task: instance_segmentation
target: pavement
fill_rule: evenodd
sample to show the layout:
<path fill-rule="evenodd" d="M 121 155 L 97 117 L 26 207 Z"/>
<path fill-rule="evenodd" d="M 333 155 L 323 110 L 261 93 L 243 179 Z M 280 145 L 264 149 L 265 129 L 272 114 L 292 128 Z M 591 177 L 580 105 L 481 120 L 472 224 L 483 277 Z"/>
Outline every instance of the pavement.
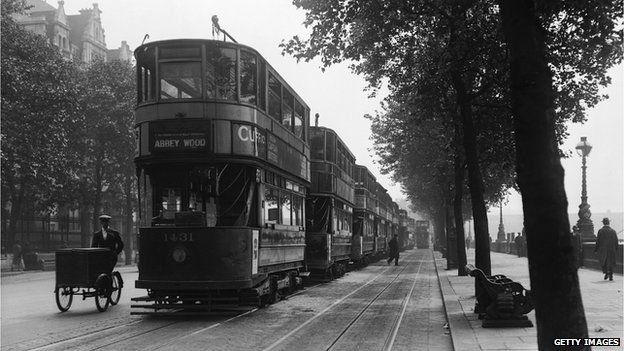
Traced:
<path fill-rule="evenodd" d="M 457 276 L 457 269 L 446 270 L 446 260 L 442 258 L 439 253 L 435 252 L 437 270 L 454 349 L 460 351 L 489 350 L 538 350 L 535 311 L 530 312 L 527 316 L 533 323 L 534 327 L 496 328 L 483 328 L 477 314 L 473 312 L 475 303 L 474 286 L 474 278 L 469 276 Z M 624 280 L 621 274 L 614 275 L 614 281 L 603 280 L 603 274 L 599 271 L 582 268 L 578 271 L 584 308 L 590 337 L 617 338 L 624 341 L 623 300 Z M 530 283 L 527 258 L 508 254 L 491 252 L 491 260 L 492 274 L 503 274 L 512 280 L 520 282 L 525 288 L 530 290 Z M 617 347 L 602 347 L 594 346 L 594 350 L 624 350 L 623 346 Z M 467 254 L 468 262 L 474 264 L 475 249 L 469 249 Z"/>

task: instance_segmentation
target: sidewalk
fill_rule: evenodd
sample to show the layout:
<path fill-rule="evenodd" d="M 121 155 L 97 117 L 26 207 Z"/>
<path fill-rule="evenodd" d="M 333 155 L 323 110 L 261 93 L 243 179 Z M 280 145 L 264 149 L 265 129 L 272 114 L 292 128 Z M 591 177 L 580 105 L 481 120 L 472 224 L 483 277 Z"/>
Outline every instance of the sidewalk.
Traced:
<path fill-rule="evenodd" d="M 481 321 L 473 311 L 475 303 L 474 288 L 474 278 L 469 276 L 461 277 L 457 276 L 457 269 L 445 271 L 446 261 L 436 252 L 436 266 L 450 330 L 455 351 L 492 350 L 538 350 L 535 311 L 530 312 L 528 316 L 535 326 L 530 328 L 482 328 Z M 615 275 L 612 282 L 603 280 L 603 274 L 599 271 L 580 268 L 578 272 L 586 318 L 590 337 L 616 337 L 622 340 L 624 327 L 623 314 L 623 275 Z M 530 288 L 527 258 L 506 254 L 491 252 L 492 274 L 503 274 L 512 279 L 521 283 L 526 289 Z M 468 263 L 474 264 L 474 249 L 468 249 Z M 618 347 L 594 347 L 595 349 L 614 350 L 624 350 L 622 346 Z"/>

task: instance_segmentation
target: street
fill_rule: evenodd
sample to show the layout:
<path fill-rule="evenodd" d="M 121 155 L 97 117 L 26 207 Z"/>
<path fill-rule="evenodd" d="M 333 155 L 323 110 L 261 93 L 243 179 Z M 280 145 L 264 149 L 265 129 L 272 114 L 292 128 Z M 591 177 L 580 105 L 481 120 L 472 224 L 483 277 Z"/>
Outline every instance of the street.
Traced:
<path fill-rule="evenodd" d="M 382 260 L 331 282 L 309 286 L 286 299 L 262 309 L 252 309 L 239 315 L 195 317 L 130 316 L 130 298 L 146 294 L 132 287 L 138 274 L 135 267 L 120 267 L 125 283 L 120 303 L 103 313 L 97 312 L 93 299 L 82 300 L 76 296 L 69 311 L 63 314 L 58 311 L 54 302 L 54 272 L 29 273 L 2 278 L 2 350 L 195 350 L 413 350 L 417 345 L 419 349 L 452 350 L 451 341 L 448 333 L 441 295 L 431 250 L 411 250 L 401 254 L 400 266 L 388 265 Z"/>

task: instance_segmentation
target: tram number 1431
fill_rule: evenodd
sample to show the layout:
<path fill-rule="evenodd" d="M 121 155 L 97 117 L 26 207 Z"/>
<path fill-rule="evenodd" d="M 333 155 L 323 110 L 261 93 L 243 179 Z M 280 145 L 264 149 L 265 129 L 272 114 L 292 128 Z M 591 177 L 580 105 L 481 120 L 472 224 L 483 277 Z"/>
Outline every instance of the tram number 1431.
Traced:
<path fill-rule="evenodd" d="M 165 233 L 163 234 L 164 240 L 164 242 L 192 242 L 193 240 L 193 233 Z"/>

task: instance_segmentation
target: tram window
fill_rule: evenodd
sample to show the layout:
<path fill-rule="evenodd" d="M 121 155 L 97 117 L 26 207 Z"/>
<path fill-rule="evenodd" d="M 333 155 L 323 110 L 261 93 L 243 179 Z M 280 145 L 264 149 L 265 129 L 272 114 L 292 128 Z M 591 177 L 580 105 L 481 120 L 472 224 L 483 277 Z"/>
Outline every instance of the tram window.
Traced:
<path fill-rule="evenodd" d="M 266 65 L 264 61 L 260 60 L 260 67 L 258 81 L 259 91 L 258 102 L 258 107 L 263 110 L 266 111 Z"/>
<path fill-rule="evenodd" d="M 256 105 L 256 94 L 257 78 L 256 76 L 257 72 L 256 57 L 254 54 L 241 50 L 241 65 L 240 69 L 241 93 L 241 102 Z"/>
<path fill-rule="evenodd" d="M 294 127 L 294 131 L 296 135 L 300 138 L 304 139 L 303 130 L 303 126 L 304 116 L 305 110 L 303 106 L 300 102 L 295 100 Z"/>
<path fill-rule="evenodd" d="M 326 133 L 326 160 L 330 162 L 335 162 L 335 156 L 336 152 L 335 148 L 336 140 L 335 135 L 332 133 Z"/>
<path fill-rule="evenodd" d="M 201 58 L 201 51 L 199 47 L 161 47 L 159 53 L 159 58 L 162 59 L 188 58 Z"/>
<path fill-rule="evenodd" d="M 324 143 L 325 145 L 324 137 L 325 133 L 317 129 L 313 129 L 311 135 L 310 141 L 311 149 L 311 159 L 316 160 L 324 160 Z"/>
<path fill-rule="evenodd" d="M 166 63 L 161 63 L 160 70 L 160 78 L 161 90 L 160 95 L 161 99 L 173 99 L 202 98 L 201 85 L 201 66 L 199 62 L 168 62 Z"/>
<path fill-rule="evenodd" d="M 293 96 L 288 90 L 284 88 L 283 90 L 282 109 L 282 119 L 281 117 L 282 124 L 292 131 L 293 129 L 292 125 L 293 125 L 292 118 L 293 120 Z"/>
<path fill-rule="evenodd" d="M 236 50 L 231 48 L 217 47 L 212 46 L 207 48 L 206 75 L 206 86 L 208 98 L 213 98 L 229 100 L 236 100 Z"/>
<path fill-rule="evenodd" d="M 163 218 L 168 219 L 174 219 L 175 213 L 181 211 L 182 199 L 182 190 L 179 188 L 163 188 L 161 198 L 161 204 L 163 212 Z"/>
<path fill-rule="evenodd" d="M 137 67 L 140 67 L 139 74 L 139 78 L 140 82 L 137 87 L 138 91 L 138 96 L 139 102 L 151 101 L 155 100 L 155 88 L 156 82 L 154 76 L 156 66 L 155 49 L 154 47 L 145 47 L 142 51 L 137 53 Z"/>
<path fill-rule="evenodd" d="M 279 121 L 281 118 L 281 85 L 275 76 L 269 73 L 269 115 Z"/>
<path fill-rule="evenodd" d="M 279 196 L 279 191 L 273 188 L 267 187 L 265 190 L 265 196 L 264 213 L 265 223 L 279 223 L 279 209 L 278 204 Z"/>
<path fill-rule="evenodd" d="M 290 193 L 282 192 L 280 197 L 281 199 L 280 203 L 281 207 L 282 219 L 282 224 L 288 225 L 292 225 L 291 218 L 292 218 L 291 213 L 291 195 Z"/>
<path fill-rule="evenodd" d="M 303 225 L 303 198 L 299 196 L 293 195 L 292 198 L 292 225 L 301 226 Z"/>

